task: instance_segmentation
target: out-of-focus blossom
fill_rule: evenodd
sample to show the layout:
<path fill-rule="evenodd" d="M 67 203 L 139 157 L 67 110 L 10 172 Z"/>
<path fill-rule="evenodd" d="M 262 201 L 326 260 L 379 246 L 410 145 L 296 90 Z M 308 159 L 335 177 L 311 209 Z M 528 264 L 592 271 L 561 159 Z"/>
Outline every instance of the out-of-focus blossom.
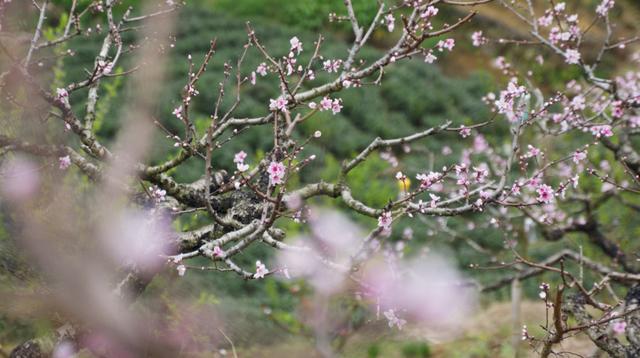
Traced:
<path fill-rule="evenodd" d="M 460 327 L 466 320 L 474 305 L 475 299 L 472 288 L 465 288 L 462 284 L 463 279 L 453 267 L 441 257 L 434 254 L 430 254 L 410 261 L 398 261 L 391 266 L 380 260 L 370 262 L 368 266 L 363 269 L 363 285 L 372 305 L 377 306 L 385 310 L 392 309 L 396 311 L 400 310 L 407 320 L 423 324 L 454 328 Z"/>
<path fill-rule="evenodd" d="M 71 160 L 69 155 L 61 157 L 57 160 L 59 160 L 59 169 L 62 170 L 66 170 L 71 164 Z"/>
<path fill-rule="evenodd" d="M 614 101 L 612 104 L 612 116 L 615 118 L 621 118 L 624 114 L 624 104 L 623 102 L 618 100 L 619 101 Z"/>
<path fill-rule="evenodd" d="M 591 133 L 597 138 L 604 137 L 609 137 L 613 136 L 612 126 L 608 125 L 598 125 L 596 126 L 592 126 L 590 129 Z"/>
<path fill-rule="evenodd" d="M 574 152 L 572 159 L 573 159 L 574 163 L 578 164 L 579 163 L 587 158 L 587 152 L 582 150 L 577 150 L 579 151 Z"/>
<path fill-rule="evenodd" d="M 471 37 L 473 46 L 478 47 L 482 46 L 488 42 L 488 39 L 484 36 L 482 31 L 477 31 L 473 33 Z"/>
<path fill-rule="evenodd" d="M 0 170 L 0 193 L 6 198 L 10 200 L 17 201 L 27 200 L 37 193 L 40 182 L 40 170 L 35 163 L 28 159 L 21 157 L 16 158 L 6 162 Z"/>
<path fill-rule="evenodd" d="M 623 320 L 615 320 L 612 324 L 611 326 L 614 333 L 617 334 L 624 334 L 626 330 L 626 322 Z"/>
<path fill-rule="evenodd" d="M 103 253 L 119 264 L 128 267 L 137 267 L 142 273 L 154 271 L 163 264 L 162 256 L 170 254 L 173 250 L 173 243 L 171 239 L 174 235 L 171 227 L 169 218 L 161 214 L 154 214 L 148 211 L 130 210 L 123 210 L 109 220 L 101 227 L 99 239 L 103 246 Z"/>
<path fill-rule="evenodd" d="M 429 51 L 425 57 L 425 62 L 429 64 L 431 64 L 437 60 L 437 58 L 433 53 L 433 51 Z"/>
<path fill-rule="evenodd" d="M 615 0 L 602 0 L 602 2 L 597 6 L 596 11 L 597 14 L 602 17 L 607 16 L 608 12 L 613 8 L 615 4 Z"/>
<path fill-rule="evenodd" d="M 407 322 L 403 319 L 401 319 L 398 317 L 393 309 L 390 309 L 384 312 L 383 313 L 386 318 L 387 318 L 389 327 L 396 327 L 400 330 L 403 330 L 402 329 Z"/>
<path fill-rule="evenodd" d="M 459 132 L 462 138 L 465 138 L 471 135 L 471 129 L 466 127 L 463 125 L 461 127 Z"/>
<path fill-rule="evenodd" d="M 565 62 L 568 64 L 579 64 L 581 57 L 581 56 L 580 52 L 575 49 L 567 49 L 565 52 Z"/>
<path fill-rule="evenodd" d="M 309 213 L 308 222 L 311 234 L 294 239 L 291 244 L 297 247 L 302 247 L 306 250 L 283 250 L 278 252 L 278 265 L 287 268 L 291 278 L 306 278 L 310 285 L 323 294 L 329 294 L 337 292 L 343 288 L 346 282 L 347 268 L 353 257 L 357 255 L 365 235 L 363 230 L 343 215 L 337 212 L 311 209 Z M 334 267 L 329 267 L 324 260 L 331 262 Z"/>
<path fill-rule="evenodd" d="M 184 276 L 186 271 L 186 267 L 183 265 L 178 265 L 176 268 L 177 271 L 179 276 Z"/>

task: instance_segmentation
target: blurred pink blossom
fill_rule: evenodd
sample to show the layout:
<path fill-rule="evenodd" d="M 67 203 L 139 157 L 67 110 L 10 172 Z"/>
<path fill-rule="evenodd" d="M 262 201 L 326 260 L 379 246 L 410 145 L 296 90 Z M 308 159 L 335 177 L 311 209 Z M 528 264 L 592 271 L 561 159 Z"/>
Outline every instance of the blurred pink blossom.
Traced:
<path fill-rule="evenodd" d="M 35 195 L 39 188 L 40 182 L 40 170 L 34 162 L 24 157 L 17 157 L 4 164 L 0 170 L 0 193 L 7 199 L 14 201 L 23 201 L 28 199 Z"/>
<path fill-rule="evenodd" d="M 391 266 L 379 260 L 372 262 L 364 269 L 363 278 L 363 284 L 373 304 L 384 310 L 391 309 L 398 311 L 406 312 L 406 319 L 425 325 L 432 325 L 450 328 L 456 328 L 463 324 L 474 307 L 475 295 L 471 289 L 462 286 L 463 279 L 454 266 L 442 257 L 434 254 L 427 255 L 407 261 L 398 260 Z"/>

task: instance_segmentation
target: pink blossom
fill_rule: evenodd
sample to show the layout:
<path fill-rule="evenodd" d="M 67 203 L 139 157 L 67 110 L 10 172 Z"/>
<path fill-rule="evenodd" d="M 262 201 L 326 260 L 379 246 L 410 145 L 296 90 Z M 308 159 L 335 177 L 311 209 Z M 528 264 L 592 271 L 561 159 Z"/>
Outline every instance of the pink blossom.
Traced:
<path fill-rule="evenodd" d="M 470 136 L 471 132 L 470 128 L 466 128 L 463 124 L 460 129 L 459 132 L 462 138 L 466 138 L 466 137 Z"/>
<path fill-rule="evenodd" d="M 112 72 L 113 68 L 113 64 L 112 62 L 100 60 L 99 62 L 98 60 L 98 67 L 100 71 L 105 74 L 109 74 Z"/>
<path fill-rule="evenodd" d="M 294 73 L 297 60 L 294 56 L 294 52 L 290 52 L 289 56 L 285 58 L 286 73 L 287 77 Z M 301 67 L 299 70 L 301 71 Z"/>
<path fill-rule="evenodd" d="M 284 179 L 285 171 L 285 167 L 282 163 L 273 161 L 269 164 L 268 171 L 271 186 L 272 185 L 275 185 L 282 184 Z"/>
<path fill-rule="evenodd" d="M 225 253 L 224 252 L 219 246 L 215 246 L 213 249 L 213 255 L 216 257 L 223 257 Z"/>
<path fill-rule="evenodd" d="M 356 256 L 361 247 L 362 239 L 366 235 L 362 229 L 341 213 L 333 211 L 310 209 L 308 217 L 310 231 L 308 236 L 299 237 L 293 240 L 292 245 L 308 247 L 317 256 L 330 258 L 331 261 L 340 265 L 350 265 L 352 258 Z M 310 253 L 291 250 L 278 250 L 278 265 L 289 269 L 292 278 L 305 277 L 312 287 L 322 293 L 334 293 L 342 289 L 347 282 L 346 277 L 347 271 L 327 269 L 327 265 L 319 260 L 310 259 Z"/>
<path fill-rule="evenodd" d="M 621 118 L 624 114 L 624 107 L 623 102 L 618 100 L 619 101 L 614 101 L 612 104 L 613 109 L 612 110 L 612 116 L 615 118 Z"/>
<path fill-rule="evenodd" d="M 460 283 L 463 279 L 454 266 L 435 254 L 430 254 L 411 261 L 400 261 L 396 263 L 397 269 L 391 269 L 386 265 L 373 263 L 367 267 L 363 268 L 363 280 L 366 284 L 367 290 L 376 306 L 382 307 L 386 310 L 393 309 L 395 314 L 388 318 L 397 317 L 397 313 L 400 309 L 407 317 L 426 325 L 432 325 L 441 329 L 445 327 L 452 328 L 460 327 L 465 318 L 473 309 L 474 295 L 473 290 L 464 288 Z"/>
<path fill-rule="evenodd" d="M 553 20 L 553 17 L 551 13 L 547 13 L 549 14 L 545 14 L 545 16 L 539 18 L 538 20 L 538 24 L 543 27 L 547 27 L 550 26 Z"/>
<path fill-rule="evenodd" d="M 238 171 L 240 172 L 244 172 L 248 170 L 249 169 L 249 165 L 244 163 L 237 163 L 236 166 Z"/>
<path fill-rule="evenodd" d="M 390 211 L 384 211 L 378 218 L 378 227 L 380 227 L 384 229 L 385 230 L 389 230 L 391 226 L 392 222 L 392 215 Z"/>
<path fill-rule="evenodd" d="M 338 59 L 339 60 L 332 60 L 328 59 L 330 60 L 326 60 L 323 62 L 323 66 L 324 70 L 330 73 L 334 72 L 338 72 L 340 67 L 342 63 L 342 60 Z"/>
<path fill-rule="evenodd" d="M 537 188 L 541 183 L 541 181 L 540 176 L 536 176 L 528 180 L 527 185 L 531 188 Z"/>
<path fill-rule="evenodd" d="M 499 113 L 504 114 L 510 122 L 516 122 L 520 117 L 520 113 L 523 109 L 520 105 L 516 105 L 515 100 L 528 92 L 524 86 L 519 86 L 516 79 L 512 79 L 507 86 L 507 89 L 500 92 L 500 96 L 498 100 L 495 101 L 494 104 Z"/>
<path fill-rule="evenodd" d="M 320 110 L 322 111 L 331 109 L 333 105 L 333 101 L 328 97 L 326 95 L 320 102 Z"/>
<path fill-rule="evenodd" d="M 431 172 L 427 175 L 428 174 L 417 174 L 415 178 L 421 182 L 420 187 L 421 189 L 425 189 L 430 187 L 436 182 L 440 179 L 441 175 L 440 173 L 435 172 Z"/>
<path fill-rule="evenodd" d="M 315 74 L 313 70 L 309 69 L 307 73 L 307 78 L 310 80 L 314 80 L 315 78 Z"/>
<path fill-rule="evenodd" d="M 579 181 L 579 175 L 576 175 L 571 178 L 570 179 L 571 184 L 574 189 L 578 187 Z"/>
<path fill-rule="evenodd" d="M 166 191 L 155 185 L 149 188 L 149 193 L 152 199 L 157 203 L 159 203 L 165 200 L 166 196 Z"/>
<path fill-rule="evenodd" d="M 75 344 L 74 344 L 67 340 L 61 340 L 55 347 L 55 348 L 51 355 L 52 358 L 68 358 L 77 357 Z"/>
<path fill-rule="evenodd" d="M 580 52 L 575 49 L 567 49 L 564 56 L 565 56 L 565 62 L 568 64 L 579 64 L 581 57 L 581 56 Z"/>
<path fill-rule="evenodd" d="M 39 167 L 32 161 L 26 158 L 20 157 L 16 157 L 18 158 L 6 160 L 0 169 L 0 194 L 5 198 L 10 200 L 19 201 L 28 199 L 34 195 L 38 190 L 41 180 Z"/>
<path fill-rule="evenodd" d="M 525 155 L 526 158 L 531 158 L 536 157 L 540 155 L 543 155 L 543 152 L 539 149 L 530 145 L 528 145 L 528 150 L 526 154 Z"/>
<path fill-rule="evenodd" d="M 436 45 L 439 51 L 443 51 L 445 49 L 449 50 L 447 51 L 452 51 L 455 45 L 455 40 L 451 38 L 444 40 L 440 40 Z"/>
<path fill-rule="evenodd" d="M 343 108 L 341 99 L 334 99 L 332 103 L 331 110 L 334 115 L 340 112 L 341 112 L 342 108 Z"/>
<path fill-rule="evenodd" d="M 575 152 L 574 152 L 572 160 L 577 164 L 587 158 L 587 152 L 585 151 L 579 150 Z"/>
<path fill-rule="evenodd" d="M 590 128 L 591 132 L 596 138 L 605 137 L 609 137 L 613 136 L 612 126 L 608 125 L 598 125 Z"/>
<path fill-rule="evenodd" d="M 387 27 L 387 30 L 392 33 L 395 27 L 395 19 L 393 15 L 393 14 L 389 13 L 391 14 L 387 14 L 384 19 Z"/>
<path fill-rule="evenodd" d="M 173 110 L 172 114 L 178 118 L 178 119 L 182 119 L 182 106 L 178 106 Z"/>
<path fill-rule="evenodd" d="M 325 96 L 320 102 L 320 111 L 331 110 L 334 115 L 340 112 L 342 108 L 343 108 L 341 99 L 332 99 L 327 96 Z M 314 106 L 315 108 L 315 103 Z"/>
<path fill-rule="evenodd" d="M 257 84 L 256 83 L 256 72 L 254 71 L 252 71 L 250 77 L 250 83 L 253 85 Z"/>
<path fill-rule="evenodd" d="M 247 156 L 247 154 L 243 151 L 239 151 L 241 152 L 237 152 L 234 156 L 234 158 L 233 162 L 236 163 L 243 163 Z"/>
<path fill-rule="evenodd" d="M 520 194 L 520 185 L 518 183 L 514 183 L 511 189 L 511 194 L 516 195 L 516 196 Z"/>
<path fill-rule="evenodd" d="M 266 63 L 262 62 L 264 63 L 259 64 L 257 68 L 256 67 L 256 72 L 263 77 L 267 75 L 267 67 Z"/>
<path fill-rule="evenodd" d="M 475 167 L 473 168 L 474 172 L 474 179 L 479 183 L 483 183 L 485 179 L 488 175 L 489 174 L 487 169 L 485 168 L 487 167 Z"/>
<path fill-rule="evenodd" d="M 497 68 L 502 70 L 506 70 L 511 66 L 506 60 L 504 56 L 497 56 L 493 62 L 493 66 Z"/>
<path fill-rule="evenodd" d="M 284 267 L 286 268 L 282 268 L 281 271 L 282 273 L 285 277 L 286 278 L 290 280 L 291 278 L 288 268 Z"/>
<path fill-rule="evenodd" d="M 402 330 L 403 326 L 407 323 L 406 320 L 398 318 L 394 310 L 392 309 L 382 312 L 388 321 L 388 324 L 391 329 L 395 326 L 399 329 L 397 330 Z"/>
<path fill-rule="evenodd" d="M 437 60 L 437 57 L 434 55 L 432 50 L 429 50 L 429 51 L 425 57 L 425 62 L 431 64 Z"/>
<path fill-rule="evenodd" d="M 615 4 L 615 0 L 604 0 L 597 6 L 596 11 L 596 13 L 600 16 L 605 17 L 603 16 L 607 16 L 608 12 L 612 9 Z"/>
<path fill-rule="evenodd" d="M 179 276 L 183 277 L 186 271 L 186 267 L 183 265 L 178 265 L 176 268 L 177 271 Z"/>
<path fill-rule="evenodd" d="M 422 18 L 430 18 L 438 14 L 439 10 L 439 9 L 433 6 L 428 6 L 425 10 L 421 15 Z"/>
<path fill-rule="evenodd" d="M 270 103 L 269 108 L 272 111 L 276 111 L 287 112 L 287 109 L 288 101 L 286 98 L 282 97 L 278 97 L 277 99 L 270 99 Z"/>
<path fill-rule="evenodd" d="M 440 197 L 434 194 L 430 193 L 429 195 L 431 199 L 430 203 L 430 207 L 433 208 L 435 208 L 437 206 L 437 202 L 441 199 Z"/>
<path fill-rule="evenodd" d="M 537 190 L 536 190 L 538 194 L 537 200 L 540 202 L 545 203 L 549 203 L 553 200 L 554 194 L 553 188 L 545 184 L 543 184 L 538 186 Z"/>
<path fill-rule="evenodd" d="M 257 261 L 256 262 L 256 271 L 253 277 L 257 279 L 258 278 L 264 278 L 266 274 L 270 273 L 269 272 L 264 264 L 259 260 Z"/>
<path fill-rule="evenodd" d="M 624 334 L 626 330 L 626 322 L 622 320 L 617 320 L 613 322 L 611 326 L 614 333 L 617 334 Z"/>
<path fill-rule="evenodd" d="M 454 167 L 457 177 L 468 172 L 468 167 L 466 163 L 462 163 L 460 164 L 456 164 Z"/>
<path fill-rule="evenodd" d="M 290 39 L 291 50 L 292 52 L 294 51 L 299 55 L 303 50 L 302 46 L 302 42 L 295 36 L 294 37 Z"/>
<path fill-rule="evenodd" d="M 479 153 L 486 151 L 489 147 L 488 143 L 484 137 L 480 134 L 478 134 L 474 139 L 473 148 L 474 152 Z"/>
<path fill-rule="evenodd" d="M 581 95 L 578 95 L 574 97 L 571 102 L 571 107 L 575 110 L 583 110 L 586 108 L 585 97 Z"/>
<path fill-rule="evenodd" d="M 71 164 L 71 160 L 69 155 L 62 157 L 59 158 L 59 169 L 62 170 L 66 170 Z"/>
<path fill-rule="evenodd" d="M 69 95 L 66 89 L 62 88 L 57 88 L 56 91 L 56 100 L 61 101 L 63 101 L 67 100 Z"/>
<path fill-rule="evenodd" d="M 569 41 L 572 37 L 573 36 L 572 32 L 568 31 L 561 31 L 561 29 L 557 26 L 553 26 L 555 27 L 552 27 L 549 33 L 549 39 L 552 44 L 557 44 L 560 42 L 565 42 Z M 577 31 L 579 32 L 579 28 Z M 572 50 L 570 51 L 574 51 L 576 50 Z M 564 55 L 567 56 L 567 54 Z M 579 55 L 578 58 L 579 60 Z"/>
<path fill-rule="evenodd" d="M 488 39 L 483 36 L 483 32 L 481 31 L 477 31 L 473 33 L 471 37 L 473 46 L 478 47 L 479 47 L 487 43 L 488 41 Z"/>

